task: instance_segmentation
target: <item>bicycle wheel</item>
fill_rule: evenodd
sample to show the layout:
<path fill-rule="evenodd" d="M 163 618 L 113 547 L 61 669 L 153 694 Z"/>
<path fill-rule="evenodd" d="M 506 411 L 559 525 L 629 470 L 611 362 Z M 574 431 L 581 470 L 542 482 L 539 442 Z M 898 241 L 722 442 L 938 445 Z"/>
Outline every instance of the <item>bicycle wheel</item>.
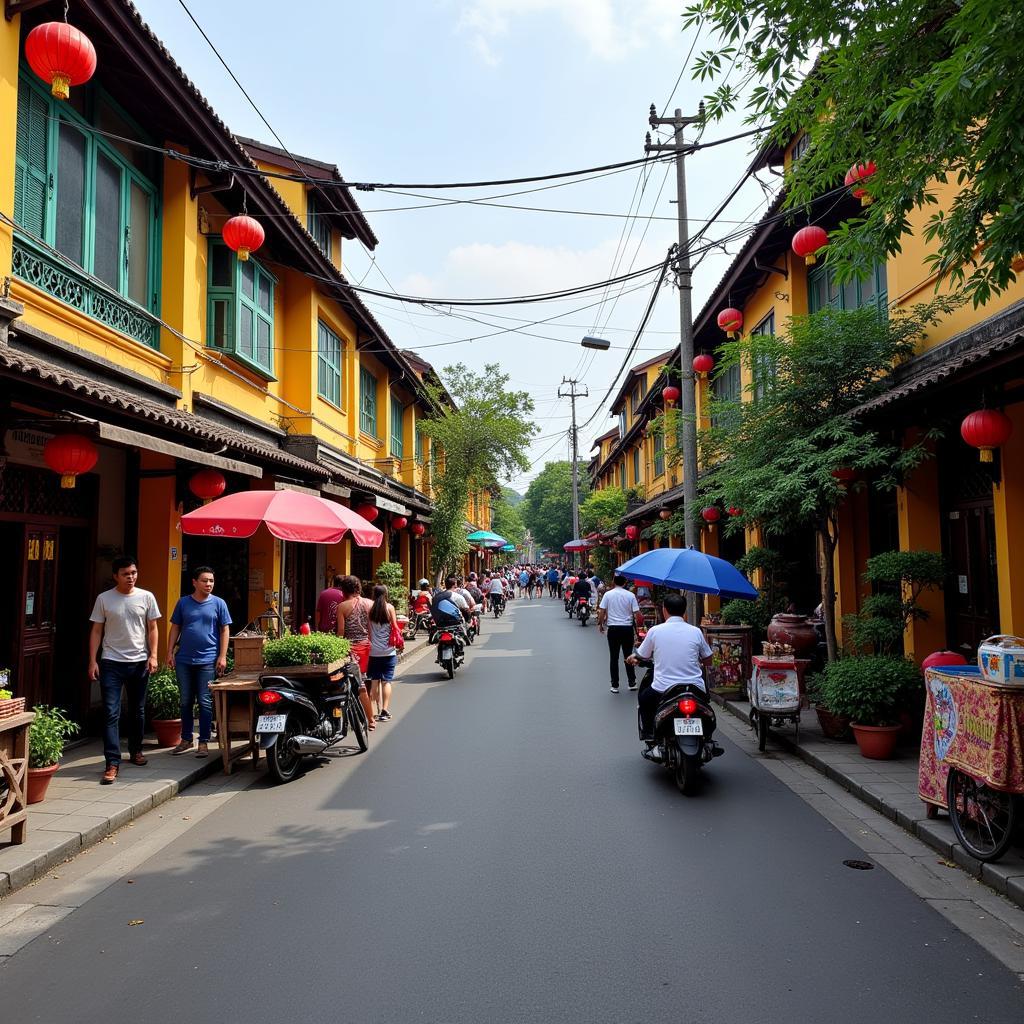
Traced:
<path fill-rule="evenodd" d="M 348 717 L 360 751 L 365 753 L 368 748 L 368 724 L 364 710 L 358 696 L 351 695 L 346 704 L 346 713 Z"/>
<path fill-rule="evenodd" d="M 1013 795 L 995 790 L 954 768 L 950 768 L 947 781 L 947 801 L 951 822 L 958 840 L 970 855 L 983 862 L 995 861 L 1005 854 L 1011 844 L 1015 825 L 1016 805 Z"/>

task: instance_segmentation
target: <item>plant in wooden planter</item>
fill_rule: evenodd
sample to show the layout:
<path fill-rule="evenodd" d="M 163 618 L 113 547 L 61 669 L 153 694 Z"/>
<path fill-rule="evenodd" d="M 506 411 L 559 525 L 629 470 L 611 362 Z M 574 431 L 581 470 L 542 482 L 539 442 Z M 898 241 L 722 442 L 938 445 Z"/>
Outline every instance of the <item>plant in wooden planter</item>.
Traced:
<path fill-rule="evenodd" d="M 63 710 L 42 705 L 35 705 L 35 718 L 29 726 L 28 788 L 27 803 L 32 804 L 43 800 L 52 777 L 57 770 L 68 738 L 78 732 L 78 726 L 67 718 Z"/>
<path fill-rule="evenodd" d="M 263 649 L 264 661 L 267 668 L 278 668 L 324 664 L 328 664 L 347 658 L 350 647 L 349 640 L 329 633 L 316 632 L 305 635 L 289 633 L 281 637 L 266 642 Z"/>
<path fill-rule="evenodd" d="M 179 742 L 181 730 L 180 703 L 180 690 L 175 673 L 170 669 L 165 667 L 150 676 L 146 700 L 147 715 L 157 735 L 158 747 L 173 747 Z"/>
<path fill-rule="evenodd" d="M 846 656 L 828 664 L 819 678 L 821 700 L 828 710 L 849 720 L 862 755 L 874 759 L 886 759 L 892 756 L 900 730 L 900 717 L 910 695 L 920 690 L 920 672 L 912 661 L 892 655 L 867 655 L 863 656 Z"/>

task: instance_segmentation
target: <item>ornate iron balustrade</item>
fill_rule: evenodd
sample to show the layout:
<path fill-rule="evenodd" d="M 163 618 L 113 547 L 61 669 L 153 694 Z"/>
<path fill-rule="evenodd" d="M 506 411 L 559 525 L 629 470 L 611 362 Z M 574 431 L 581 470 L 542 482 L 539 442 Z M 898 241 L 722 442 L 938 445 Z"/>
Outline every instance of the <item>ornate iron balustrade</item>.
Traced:
<path fill-rule="evenodd" d="M 65 265 L 55 256 L 21 234 L 15 233 L 12 266 L 14 275 L 111 328 L 154 349 L 159 349 L 159 322 L 156 318 L 105 285 Z"/>

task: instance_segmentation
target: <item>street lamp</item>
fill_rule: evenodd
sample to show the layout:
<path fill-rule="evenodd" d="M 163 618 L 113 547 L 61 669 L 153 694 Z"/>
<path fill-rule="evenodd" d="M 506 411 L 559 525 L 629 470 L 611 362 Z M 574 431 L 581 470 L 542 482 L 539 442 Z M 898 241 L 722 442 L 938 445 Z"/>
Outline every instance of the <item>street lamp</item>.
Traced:
<path fill-rule="evenodd" d="M 603 351 L 607 351 L 610 347 L 610 342 L 605 339 L 592 336 L 584 336 L 580 343 L 582 347 Z"/>

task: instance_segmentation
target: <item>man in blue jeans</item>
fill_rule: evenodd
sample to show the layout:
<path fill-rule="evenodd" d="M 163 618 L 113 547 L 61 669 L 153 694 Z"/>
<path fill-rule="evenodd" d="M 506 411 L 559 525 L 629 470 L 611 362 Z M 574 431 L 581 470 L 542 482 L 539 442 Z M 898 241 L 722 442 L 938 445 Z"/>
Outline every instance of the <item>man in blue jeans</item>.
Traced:
<path fill-rule="evenodd" d="M 208 688 L 210 683 L 225 671 L 231 619 L 226 603 L 212 593 L 215 581 L 214 570 L 207 566 L 199 566 L 192 573 L 193 593 L 178 600 L 172 614 L 168 640 L 167 664 L 175 670 L 181 694 L 181 739 L 171 754 L 180 755 L 193 749 L 193 706 L 199 703 L 199 743 L 196 757 L 207 757 L 212 721 L 212 696 Z"/>
<path fill-rule="evenodd" d="M 91 681 L 99 680 L 106 713 L 104 750 L 105 770 L 101 780 L 102 784 L 112 784 L 117 778 L 121 761 L 120 724 L 122 709 L 122 691 L 126 691 L 126 709 L 130 762 L 138 767 L 148 763 L 142 753 L 146 693 L 150 674 L 157 669 L 158 632 L 157 623 L 160 613 L 154 594 L 135 586 L 139 574 L 134 558 L 120 557 L 111 562 L 115 586 L 97 597 L 91 616 L 88 675 Z"/>

